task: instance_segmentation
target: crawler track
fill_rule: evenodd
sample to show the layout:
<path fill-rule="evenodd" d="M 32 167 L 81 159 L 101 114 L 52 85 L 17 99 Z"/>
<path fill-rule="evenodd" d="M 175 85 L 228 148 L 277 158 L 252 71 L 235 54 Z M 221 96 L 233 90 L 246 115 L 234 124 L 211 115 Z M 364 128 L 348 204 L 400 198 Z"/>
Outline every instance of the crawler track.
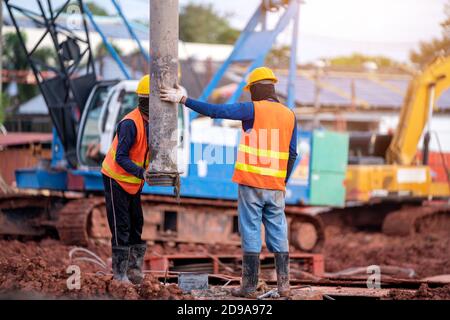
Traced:
<path fill-rule="evenodd" d="M 384 234 L 399 236 L 406 236 L 417 233 L 427 231 L 449 229 L 450 223 L 450 205 L 447 203 L 427 203 L 421 206 L 406 206 L 399 210 L 392 212 L 385 218 L 382 229 Z"/>
<path fill-rule="evenodd" d="M 238 245 L 240 241 L 237 224 L 237 203 L 233 201 L 190 198 L 182 198 L 178 200 L 172 197 L 151 195 L 142 195 L 142 202 L 144 217 L 143 239 L 149 242 L 194 243 L 210 244 L 215 243 Z M 109 241 L 110 235 L 107 220 L 104 198 L 99 195 L 86 198 L 81 194 L 74 198 L 66 198 L 64 194 L 52 195 L 52 201 L 61 204 L 52 210 L 46 210 L 46 214 L 39 219 L 32 221 L 35 227 L 56 228 L 60 239 L 64 244 L 86 246 L 91 241 Z M 286 206 L 286 214 L 289 225 L 290 243 L 300 250 L 306 252 L 320 252 L 324 243 L 324 228 L 320 218 L 305 213 L 301 207 L 293 206 Z M 27 214 L 27 203 L 31 197 L 33 203 L 49 203 L 49 195 L 44 194 L 28 195 L 15 194 L 15 195 L 0 198 L 0 208 L 16 207 L 19 202 L 22 217 L 26 220 Z"/>
<path fill-rule="evenodd" d="M 79 245 L 86 246 L 89 241 L 89 236 L 90 218 L 94 208 L 104 204 L 104 201 L 99 197 L 93 197 L 95 198 L 81 199 L 69 201 L 59 212 L 58 215 L 57 228 L 60 239 L 63 243 L 71 245 Z"/>

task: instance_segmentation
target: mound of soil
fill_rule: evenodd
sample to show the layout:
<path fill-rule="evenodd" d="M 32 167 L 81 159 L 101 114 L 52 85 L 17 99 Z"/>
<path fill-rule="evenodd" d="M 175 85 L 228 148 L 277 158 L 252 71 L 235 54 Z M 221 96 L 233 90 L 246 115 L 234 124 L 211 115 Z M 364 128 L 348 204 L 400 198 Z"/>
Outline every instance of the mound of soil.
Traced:
<path fill-rule="evenodd" d="M 406 293 L 399 290 L 390 290 L 390 298 L 397 300 L 450 300 L 450 284 L 442 287 L 436 288 L 429 288 L 427 284 L 422 284 L 418 290 L 414 293 Z"/>
<path fill-rule="evenodd" d="M 95 265 L 83 262 L 77 263 L 81 269 L 80 289 L 69 290 L 68 281 L 71 274 L 65 272 L 70 263 L 68 254 L 72 247 L 61 245 L 58 241 L 50 240 L 45 240 L 39 243 L 34 242 L 0 241 L 0 281 L 0 294 L 4 297 L 27 298 L 56 298 L 91 299 L 180 299 L 187 298 L 175 284 L 165 285 L 161 284 L 159 280 L 147 274 L 142 284 L 138 286 L 127 284 L 113 280 L 111 275 L 103 275 L 94 273 L 99 270 Z M 106 246 L 90 248 L 106 261 L 110 249 Z"/>

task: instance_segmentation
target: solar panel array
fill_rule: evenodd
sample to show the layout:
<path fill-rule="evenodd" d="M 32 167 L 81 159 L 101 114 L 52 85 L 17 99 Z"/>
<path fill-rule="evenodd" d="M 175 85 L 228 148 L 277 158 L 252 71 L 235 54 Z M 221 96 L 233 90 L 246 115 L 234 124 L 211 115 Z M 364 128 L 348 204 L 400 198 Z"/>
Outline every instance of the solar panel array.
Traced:
<path fill-rule="evenodd" d="M 362 75 L 358 76 L 350 76 L 344 73 L 341 75 L 324 75 L 319 78 L 320 87 L 319 98 L 320 105 L 324 106 L 339 107 L 349 107 L 352 103 L 352 96 L 356 97 L 357 105 L 366 104 L 372 108 L 401 108 L 406 91 L 408 86 L 409 80 L 403 77 L 399 78 L 392 77 L 388 79 L 374 78 Z M 315 80 L 300 74 L 296 79 L 296 102 L 301 105 L 308 106 L 314 105 L 316 90 Z M 450 109 L 450 90 L 443 93 L 437 102 L 437 106 L 441 109 Z M 282 96 L 287 96 L 287 76 L 281 75 L 277 84 L 277 90 Z"/>

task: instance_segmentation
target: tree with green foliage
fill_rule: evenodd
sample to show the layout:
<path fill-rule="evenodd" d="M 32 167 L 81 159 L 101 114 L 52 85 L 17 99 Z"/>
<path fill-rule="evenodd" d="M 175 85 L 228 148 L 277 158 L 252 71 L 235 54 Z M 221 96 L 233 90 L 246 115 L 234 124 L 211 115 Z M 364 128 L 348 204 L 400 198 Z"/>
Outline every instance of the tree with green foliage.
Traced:
<path fill-rule="evenodd" d="M 211 4 L 205 5 L 190 3 L 183 7 L 180 12 L 179 19 L 179 34 L 182 41 L 190 42 L 232 44 L 237 40 L 240 31 L 230 26 L 228 19 L 229 19 L 230 15 L 220 15 L 219 13 L 215 12 Z"/>
<path fill-rule="evenodd" d="M 440 55 L 446 55 L 450 54 L 450 0 L 448 0 L 444 8 L 446 19 L 441 23 L 442 29 L 442 36 L 439 38 L 434 38 L 429 41 L 421 42 L 418 50 L 412 50 L 410 53 L 410 60 L 415 63 L 422 67 L 428 64 L 435 58 Z"/>
<path fill-rule="evenodd" d="M 6 106 L 10 105 L 9 104 L 9 100 L 8 97 L 5 93 L 1 92 L 0 95 L 0 126 L 3 125 L 5 118 L 5 112 Z"/>
<path fill-rule="evenodd" d="M 289 67 L 290 58 L 291 54 L 290 47 L 289 45 L 282 45 L 282 46 L 274 48 L 269 52 L 267 56 L 265 61 L 266 65 L 267 65 L 274 68 L 285 68 Z"/>
<path fill-rule="evenodd" d="M 109 16 L 109 14 L 106 9 L 105 9 L 97 4 L 93 2 L 90 2 L 86 3 L 87 6 L 92 13 L 93 15 L 100 16 Z"/>
<path fill-rule="evenodd" d="M 376 62 L 377 66 L 381 68 L 394 67 L 399 65 L 399 63 L 387 57 L 383 56 L 370 56 L 357 53 L 352 54 L 347 56 L 339 56 L 332 58 L 328 60 L 330 66 L 355 67 L 360 68 L 358 67 L 363 67 L 365 63 L 370 62 Z"/>
<path fill-rule="evenodd" d="M 108 54 L 109 56 L 109 51 L 107 50 L 106 45 L 102 42 L 98 44 L 94 51 L 94 55 L 96 59 L 106 57 Z M 117 53 L 120 57 L 122 55 L 122 51 L 116 44 L 112 43 L 110 43 L 113 48 Z"/>
<path fill-rule="evenodd" d="M 100 16 L 108 16 L 110 15 L 106 9 L 93 2 L 87 2 L 86 5 L 93 15 Z M 74 5 L 72 4 L 78 5 L 78 1 L 74 1 L 69 3 L 65 6 L 65 8 L 69 6 L 70 5 Z M 59 9 L 58 7 L 58 11 L 62 8 L 60 7 Z"/>

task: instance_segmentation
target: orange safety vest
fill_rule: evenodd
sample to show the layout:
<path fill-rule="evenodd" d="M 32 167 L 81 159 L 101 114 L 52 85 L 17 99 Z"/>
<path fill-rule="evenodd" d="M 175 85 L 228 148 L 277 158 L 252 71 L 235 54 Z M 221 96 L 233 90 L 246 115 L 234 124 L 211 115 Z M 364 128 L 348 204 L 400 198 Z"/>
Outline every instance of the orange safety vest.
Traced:
<path fill-rule="evenodd" d="M 116 133 L 111 146 L 102 164 L 101 172 L 104 174 L 117 181 L 124 190 L 130 194 L 135 194 L 140 190 L 143 185 L 144 181 L 127 172 L 115 161 L 118 142 L 118 137 Z M 129 159 L 137 165 L 146 169 L 149 163 L 149 154 L 148 143 L 145 131 L 144 120 L 138 108 L 136 108 L 126 115 L 121 121 L 128 119 L 133 120 L 137 130 L 136 135 L 135 142 L 129 151 Z"/>
<path fill-rule="evenodd" d="M 277 190 L 285 190 L 285 180 L 287 172 L 287 166 L 289 155 L 289 147 L 295 123 L 295 117 L 293 112 L 283 105 L 277 102 L 265 101 L 254 101 L 254 123 L 252 129 L 242 133 L 241 139 L 238 149 L 237 159 L 232 180 L 236 183 L 258 188 Z"/>

